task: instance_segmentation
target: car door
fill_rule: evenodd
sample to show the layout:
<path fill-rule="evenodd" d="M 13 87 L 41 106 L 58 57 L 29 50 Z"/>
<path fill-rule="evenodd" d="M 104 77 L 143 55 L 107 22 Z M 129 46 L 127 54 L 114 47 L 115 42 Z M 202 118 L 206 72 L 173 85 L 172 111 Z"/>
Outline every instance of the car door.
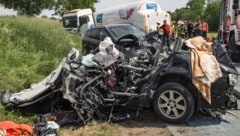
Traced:
<path fill-rule="evenodd" d="M 99 29 L 97 28 L 92 29 L 88 30 L 84 35 L 83 40 L 82 44 L 83 42 L 83 47 L 82 52 L 83 50 L 83 55 L 85 55 L 89 53 L 93 52 L 93 51 L 98 45 L 100 41 L 99 40 Z"/>
<path fill-rule="evenodd" d="M 94 28 L 89 31 L 88 30 L 84 36 L 83 41 L 83 54 L 85 55 L 89 53 L 96 53 L 98 50 L 99 43 L 104 40 L 105 37 L 109 36 L 109 33 L 105 30 L 107 29 L 101 28 Z"/>

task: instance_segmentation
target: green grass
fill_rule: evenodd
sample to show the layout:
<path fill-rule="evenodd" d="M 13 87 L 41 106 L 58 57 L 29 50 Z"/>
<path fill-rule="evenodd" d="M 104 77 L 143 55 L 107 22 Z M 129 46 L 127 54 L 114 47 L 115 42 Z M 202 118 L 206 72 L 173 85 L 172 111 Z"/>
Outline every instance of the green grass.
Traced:
<path fill-rule="evenodd" d="M 56 68 L 61 61 L 64 56 L 70 51 L 72 47 L 79 49 L 81 49 L 81 37 L 78 35 L 69 33 L 64 30 L 60 22 L 58 21 L 45 18 L 19 17 L 0 17 L 0 73 L 0 92 L 9 89 L 13 92 L 18 92 L 26 88 L 29 88 L 32 83 L 37 83 L 46 77 L 50 72 Z M 16 110 L 7 110 L 0 104 L 0 121 L 7 120 L 12 120 L 23 123 L 26 122 L 31 122 L 32 117 L 25 118 Z"/>
<path fill-rule="evenodd" d="M 209 37 L 217 38 L 218 33 L 216 32 L 210 32 L 206 35 Z"/>
<path fill-rule="evenodd" d="M 12 17 L 0 17 L 0 63 L 0 92 L 2 92 L 9 88 L 13 92 L 18 92 L 26 88 L 29 88 L 31 84 L 40 82 L 43 79 L 53 70 L 58 66 L 61 61 L 73 47 L 81 50 L 81 36 L 67 32 L 64 30 L 60 22 L 53 20 L 45 18 Z M 81 128 L 80 132 L 71 130 L 73 128 L 68 128 L 62 129 L 61 127 L 60 135 L 74 135 L 78 136 L 82 134 L 86 135 L 99 136 L 108 136 L 112 135 L 113 128 L 112 128 L 106 124 L 101 124 L 95 123 L 94 131 L 91 127 L 84 127 L 85 129 Z M 7 108 L 0 104 L 0 121 L 10 120 L 16 122 L 21 123 L 25 123 L 33 125 L 36 115 L 28 116 L 23 115 L 18 109 L 11 109 Z"/>

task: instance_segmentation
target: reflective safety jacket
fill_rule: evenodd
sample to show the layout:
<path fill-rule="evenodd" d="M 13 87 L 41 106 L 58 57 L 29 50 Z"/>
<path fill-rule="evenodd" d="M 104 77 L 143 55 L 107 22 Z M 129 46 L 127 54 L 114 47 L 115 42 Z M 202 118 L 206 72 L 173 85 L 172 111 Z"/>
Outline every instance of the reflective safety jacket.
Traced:
<path fill-rule="evenodd" d="M 163 29 L 158 29 L 158 35 L 163 35 L 164 33 Z"/>
<path fill-rule="evenodd" d="M 208 32 L 208 25 L 205 21 L 202 25 L 202 31 L 207 32 Z"/>

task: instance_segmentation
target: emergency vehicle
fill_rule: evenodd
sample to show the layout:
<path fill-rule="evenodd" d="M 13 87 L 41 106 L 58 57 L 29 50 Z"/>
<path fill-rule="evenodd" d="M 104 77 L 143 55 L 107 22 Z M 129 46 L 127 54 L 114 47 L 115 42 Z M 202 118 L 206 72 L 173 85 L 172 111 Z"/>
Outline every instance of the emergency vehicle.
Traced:
<path fill-rule="evenodd" d="M 62 19 L 63 26 L 65 29 L 65 30 L 73 32 L 80 32 L 78 33 L 82 34 L 87 30 L 95 25 L 94 19 L 93 17 L 93 13 L 91 9 L 73 9 L 75 10 L 65 11 L 63 16 Z"/>
<path fill-rule="evenodd" d="M 154 0 L 144 0 L 140 1 L 130 2 L 124 4 L 115 6 L 113 7 L 109 7 L 102 9 L 96 9 L 96 12 L 94 13 L 89 9 L 78 10 L 66 11 L 63 16 L 63 25 L 65 29 L 69 30 L 76 29 L 80 31 L 82 34 L 81 30 L 82 24 L 87 24 L 88 28 L 94 25 L 104 25 L 109 24 L 126 23 L 130 23 L 147 32 L 156 31 L 157 23 L 158 21 L 162 22 L 166 19 L 168 24 L 170 24 L 171 20 L 171 18 L 170 14 L 165 11 L 163 11 L 158 3 Z M 69 25 L 68 26 L 68 22 L 73 22 L 73 24 Z"/>
<path fill-rule="evenodd" d="M 240 62 L 240 5 L 239 0 L 222 0 L 221 7 L 220 16 L 220 20 L 219 33 L 222 38 L 222 40 L 226 43 L 226 47 L 228 51 L 230 58 L 235 62 Z"/>

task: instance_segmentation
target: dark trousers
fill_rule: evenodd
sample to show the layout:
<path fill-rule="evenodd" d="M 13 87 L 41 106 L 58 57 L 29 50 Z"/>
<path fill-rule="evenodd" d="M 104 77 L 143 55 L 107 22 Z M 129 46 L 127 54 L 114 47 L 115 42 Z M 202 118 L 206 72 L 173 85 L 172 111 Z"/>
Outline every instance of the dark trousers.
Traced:
<path fill-rule="evenodd" d="M 162 37 L 162 41 L 164 46 L 166 42 L 167 45 L 169 50 L 171 50 L 170 47 L 170 43 L 169 34 L 164 33 Z"/>
<path fill-rule="evenodd" d="M 192 38 L 193 36 L 193 35 L 192 31 L 188 31 L 187 34 L 188 32 L 188 38 Z"/>
<path fill-rule="evenodd" d="M 198 29 L 196 31 L 196 36 L 202 36 L 202 31 Z"/>
<path fill-rule="evenodd" d="M 205 39 L 207 39 L 207 32 L 206 31 L 202 31 L 202 37 Z"/>

